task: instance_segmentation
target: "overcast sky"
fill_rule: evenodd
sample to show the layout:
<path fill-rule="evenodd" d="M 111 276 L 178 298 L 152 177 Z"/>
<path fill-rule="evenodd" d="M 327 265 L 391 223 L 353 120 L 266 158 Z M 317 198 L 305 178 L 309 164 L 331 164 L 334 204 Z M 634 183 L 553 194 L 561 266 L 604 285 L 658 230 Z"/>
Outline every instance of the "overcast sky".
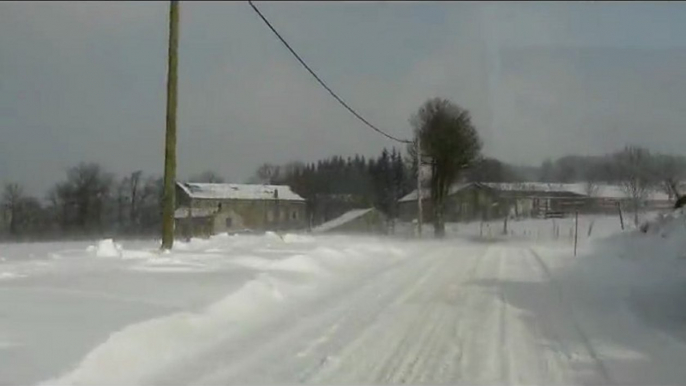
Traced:
<path fill-rule="evenodd" d="M 594 154 L 611 151 L 630 141 L 663 152 L 684 152 L 686 140 L 686 3 L 572 3 L 332 2 L 320 3 L 256 2 L 263 12 L 302 56 L 349 104 L 378 126 L 399 137 L 410 137 L 409 117 L 428 97 L 444 96 L 470 110 L 485 142 L 485 154 L 519 164 L 539 164 L 543 159 L 571 153 Z M 92 3 L 0 2 L 0 182 L 18 181 L 37 196 L 64 177 L 66 169 L 82 161 L 99 162 L 108 170 L 121 175 L 138 169 L 161 175 L 163 163 L 168 2 Z M 369 130 L 334 101 L 302 68 L 244 2 L 181 3 L 178 130 L 178 172 L 181 179 L 210 168 L 233 182 L 244 182 L 262 162 L 312 161 L 331 155 L 374 155 L 393 143 Z"/>

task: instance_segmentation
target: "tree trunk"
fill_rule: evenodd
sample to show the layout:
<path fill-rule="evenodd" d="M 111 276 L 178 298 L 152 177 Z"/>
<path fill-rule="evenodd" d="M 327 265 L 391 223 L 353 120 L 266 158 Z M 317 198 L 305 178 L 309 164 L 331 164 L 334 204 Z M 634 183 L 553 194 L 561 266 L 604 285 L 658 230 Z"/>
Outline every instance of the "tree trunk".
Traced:
<path fill-rule="evenodd" d="M 438 208 L 443 205 L 437 203 L 434 210 L 434 233 L 436 238 L 443 238 L 445 235 L 445 224 L 442 209 Z"/>
<path fill-rule="evenodd" d="M 634 222 L 636 227 L 638 227 L 639 223 L 638 212 L 638 206 L 635 206 L 634 211 Z"/>
<path fill-rule="evenodd" d="M 634 199 L 633 205 L 634 207 L 634 222 L 636 227 L 640 226 L 639 225 L 639 216 L 638 218 L 639 210 L 639 205 L 640 207 L 639 201 L 638 199 Z"/>
<path fill-rule="evenodd" d="M 17 209 L 15 205 L 11 205 L 13 206 L 10 209 L 10 216 L 9 231 L 12 236 L 16 236 L 18 232 L 18 213 Z"/>
<path fill-rule="evenodd" d="M 434 227 L 434 234 L 436 238 L 443 238 L 445 235 L 444 208 L 444 202 L 447 191 L 447 187 L 445 183 L 443 178 L 437 177 L 434 179 L 436 180 L 433 187 L 435 190 L 433 196 L 434 196 L 433 201 L 434 221 L 433 219 Z"/>

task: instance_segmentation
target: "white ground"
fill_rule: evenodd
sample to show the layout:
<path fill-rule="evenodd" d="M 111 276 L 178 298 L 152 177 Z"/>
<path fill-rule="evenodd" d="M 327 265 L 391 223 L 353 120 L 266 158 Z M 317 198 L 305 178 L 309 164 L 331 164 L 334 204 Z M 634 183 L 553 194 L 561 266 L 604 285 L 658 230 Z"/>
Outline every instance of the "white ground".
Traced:
<path fill-rule="evenodd" d="M 224 236 L 178 244 L 174 252 L 158 256 L 153 242 L 0 244 L 0 384 L 143 384 L 147 385 L 316 383 L 321 384 L 398 383 L 453 384 L 681 384 L 686 377 L 686 260 L 686 224 L 682 216 L 651 228 L 650 234 L 628 233 L 591 241 L 616 232 L 617 218 L 588 218 L 577 257 L 573 256 L 569 238 L 553 237 L 551 220 L 510 223 L 514 234 L 479 238 L 480 224 L 456 225 L 448 239 L 442 242 L 344 236 Z M 589 221 L 595 221 L 591 239 L 587 235 Z"/>

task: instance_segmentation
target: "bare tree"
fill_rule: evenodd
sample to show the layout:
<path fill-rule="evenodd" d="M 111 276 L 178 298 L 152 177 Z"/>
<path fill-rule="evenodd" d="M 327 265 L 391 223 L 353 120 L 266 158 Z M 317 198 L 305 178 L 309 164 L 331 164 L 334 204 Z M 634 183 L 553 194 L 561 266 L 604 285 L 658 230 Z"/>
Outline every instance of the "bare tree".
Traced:
<path fill-rule="evenodd" d="M 21 219 L 21 207 L 25 196 L 23 188 L 18 183 L 9 183 L 5 185 L 2 198 L 2 205 L 9 218 L 9 233 L 14 236 L 18 234 L 18 230 Z"/>
<path fill-rule="evenodd" d="M 300 172 L 305 169 L 306 165 L 300 161 L 293 161 L 285 164 L 280 168 L 278 173 L 277 178 L 273 179 L 275 183 L 280 183 L 284 180 L 299 173 Z"/>
<path fill-rule="evenodd" d="M 34 236 L 46 230 L 50 224 L 46 216 L 46 212 L 37 199 L 27 195 L 19 184 L 15 183 L 9 183 L 5 185 L 2 197 L 2 207 L 8 220 L 8 228 L 9 232 L 12 237 L 23 236 Z"/>
<path fill-rule="evenodd" d="M 134 231 L 138 229 L 140 215 L 138 210 L 140 198 L 140 188 L 142 173 L 142 171 L 135 171 L 121 181 L 117 189 L 117 202 L 118 222 L 120 226 L 127 229 L 127 231 Z"/>
<path fill-rule="evenodd" d="M 466 177 L 468 181 L 477 182 L 515 182 L 520 180 L 520 179 L 516 172 L 508 165 L 494 158 L 482 158 L 475 162 L 473 167 L 466 171 Z"/>
<path fill-rule="evenodd" d="M 102 231 L 102 223 L 106 202 L 109 198 L 113 177 L 108 173 L 104 172 L 98 164 L 92 163 L 82 163 L 68 170 L 66 181 L 57 185 L 54 192 L 59 205 L 62 209 L 62 219 L 64 227 L 73 227 L 82 232 L 88 232 L 96 229 Z"/>
<path fill-rule="evenodd" d="M 634 222 L 637 227 L 639 223 L 638 215 L 644 201 L 648 198 L 649 193 L 654 186 L 654 178 L 651 173 L 651 160 L 649 150 L 635 146 L 626 146 L 624 150 L 615 155 L 615 160 L 620 177 L 620 183 L 624 191 L 630 199 L 632 209 L 634 213 Z"/>
<path fill-rule="evenodd" d="M 153 231 L 157 229 L 162 219 L 162 208 L 163 186 L 163 178 L 148 177 L 140 192 L 137 207 L 137 220 L 139 223 L 139 230 L 144 231 Z"/>
<path fill-rule="evenodd" d="M 217 173 L 213 171 L 208 170 L 196 175 L 195 175 L 190 178 L 190 181 L 200 183 L 223 183 L 225 182 L 224 178 Z"/>
<path fill-rule="evenodd" d="M 681 196 L 679 185 L 680 181 L 686 176 L 686 162 L 683 158 L 667 155 L 659 155 L 655 157 L 654 166 L 655 175 L 658 180 L 658 188 L 669 196 L 673 200 L 676 202 Z"/>
<path fill-rule="evenodd" d="M 469 112 L 448 100 L 439 98 L 434 98 L 425 102 L 411 119 L 416 136 L 421 138 L 422 162 L 430 164 L 431 172 L 431 200 L 434 212 L 434 231 L 436 237 L 443 237 L 445 233 L 444 213 L 445 209 L 445 199 L 451 185 L 455 182 L 462 171 L 471 167 L 479 159 L 482 144 L 475 127 L 473 126 Z"/>
<path fill-rule="evenodd" d="M 116 199 L 117 227 L 120 232 L 126 227 L 127 222 L 125 218 L 125 215 L 129 200 L 128 195 L 128 184 L 129 186 L 128 176 L 119 182 L 116 187 Z"/>
<path fill-rule="evenodd" d="M 279 179 L 281 175 L 281 168 L 280 166 L 268 163 L 264 163 L 257 170 L 255 174 L 250 180 L 251 183 L 266 184 L 275 184 Z"/>
<path fill-rule="evenodd" d="M 594 197 L 598 194 L 600 187 L 598 182 L 591 179 L 587 179 L 584 183 L 584 193 L 589 197 Z"/>
<path fill-rule="evenodd" d="M 44 233 L 44 231 L 48 229 L 49 224 L 46 220 L 46 212 L 39 201 L 35 197 L 26 196 L 21 200 L 20 209 L 21 216 L 18 223 L 19 233 L 33 237 L 40 234 Z"/>

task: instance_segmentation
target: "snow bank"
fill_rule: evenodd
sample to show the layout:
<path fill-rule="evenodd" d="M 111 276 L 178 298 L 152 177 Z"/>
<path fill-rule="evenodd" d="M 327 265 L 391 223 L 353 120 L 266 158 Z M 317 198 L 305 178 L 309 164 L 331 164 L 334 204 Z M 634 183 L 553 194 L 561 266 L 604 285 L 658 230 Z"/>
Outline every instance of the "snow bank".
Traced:
<path fill-rule="evenodd" d="M 96 245 L 89 246 L 85 251 L 95 254 L 96 257 L 105 258 L 111 258 L 122 257 L 122 248 L 120 244 L 116 244 L 112 239 L 103 239 Z"/>
<path fill-rule="evenodd" d="M 154 258 L 145 260 L 142 264 L 132 267 L 133 270 L 151 272 L 199 272 L 210 271 L 209 267 L 205 264 L 186 259 L 182 259 L 177 257 L 163 256 L 165 257 L 159 256 Z"/>
<path fill-rule="evenodd" d="M 122 258 L 127 259 L 148 259 L 155 258 L 159 257 L 159 253 L 154 252 L 150 251 L 138 250 L 123 250 L 122 248 Z"/>
<path fill-rule="evenodd" d="M 104 239 L 99 241 L 97 245 L 91 245 L 86 248 L 86 252 L 100 258 L 111 258 L 134 259 L 150 259 L 159 257 L 159 253 L 148 250 L 125 250 L 122 245 L 113 241 L 113 239 Z M 48 256 L 54 259 L 58 259 L 63 256 L 52 253 Z"/>
<path fill-rule="evenodd" d="M 267 268 L 272 262 L 267 259 L 255 256 L 238 256 L 227 261 L 230 263 L 250 268 L 261 270 L 267 269 Z"/>
<path fill-rule="evenodd" d="M 311 257 L 303 255 L 296 255 L 285 259 L 276 261 L 269 266 L 269 269 L 295 272 L 316 273 L 322 273 L 323 269 L 319 263 Z"/>
<path fill-rule="evenodd" d="M 325 270 L 322 264 L 322 260 L 315 257 L 300 254 L 280 259 L 269 259 L 253 256 L 242 256 L 230 259 L 229 262 L 246 267 L 264 271 L 280 271 L 297 272 L 315 274 L 322 274 Z"/>
<path fill-rule="evenodd" d="M 395 250 L 389 254 L 389 247 L 374 248 L 362 243 L 352 246 L 350 238 L 339 241 L 327 240 L 326 247 L 309 247 L 295 254 L 289 251 L 281 255 L 267 258 L 251 254 L 224 256 L 220 259 L 226 263 L 253 267 L 258 271 L 254 278 L 220 300 L 197 312 L 183 312 L 127 326 L 110 335 L 108 339 L 88 353 L 73 370 L 63 374 L 60 378 L 47 381 L 43 385 L 102 384 L 144 384 L 199 355 L 220 345 L 238 344 L 234 340 L 245 339 L 271 323 L 281 320 L 288 315 L 299 315 L 304 304 L 313 301 L 353 283 L 360 276 L 352 273 L 372 272 L 394 261 Z M 136 265 L 136 269 L 188 269 L 201 267 L 197 259 L 206 259 L 201 251 L 197 253 L 173 252 Z M 235 250 L 235 241 L 242 242 L 246 240 L 258 249 L 279 235 L 272 234 L 264 236 L 246 236 L 239 239 L 230 238 L 218 243 L 211 242 L 209 246 Z M 294 272 L 304 275 L 296 281 L 289 275 Z M 291 241 L 301 242 L 309 239 L 290 236 Z M 276 243 L 275 249 L 286 244 Z"/>
<path fill-rule="evenodd" d="M 17 273 L 13 272 L 0 272 L 0 280 L 7 280 L 23 278 L 27 276 L 27 275 Z"/>
<path fill-rule="evenodd" d="M 288 244 L 293 244 L 293 243 L 297 244 L 302 243 L 313 243 L 315 240 L 315 238 L 311 236 L 302 235 L 294 234 L 287 234 L 283 236 L 283 241 Z"/>
<path fill-rule="evenodd" d="M 686 212 L 682 208 L 666 214 L 653 216 L 651 220 L 644 223 L 639 227 L 646 231 L 634 230 L 614 235 L 603 240 L 599 240 L 596 245 L 597 249 L 606 253 L 614 253 L 624 258 L 639 259 L 647 258 L 653 260 L 673 260 L 677 258 L 686 258 Z"/>
<path fill-rule="evenodd" d="M 277 239 L 283 241 L 283 238 L 279 235 L 276 233 L 271 231 L 267 231 L 264 236 L 267 238 L 276 240 Z"/>
<path fill-rule="evenodd" d="M 241 289 L 199 313 L 180 313 L 132 325 L 111 335 L 109 339 L 89 353 L 75 369 L 61 378 L 41 383 L 45 385 L 108 384 L 144 384 L 147 377 L 164 370 L 219 342 L 236 336 L 250 328 L 255 328 L 266 315 L 279 312 L 278 304 L 286 299 L 286 295 L 280 290 L 275 280 L 264 275 L 245 284 Z"/>

